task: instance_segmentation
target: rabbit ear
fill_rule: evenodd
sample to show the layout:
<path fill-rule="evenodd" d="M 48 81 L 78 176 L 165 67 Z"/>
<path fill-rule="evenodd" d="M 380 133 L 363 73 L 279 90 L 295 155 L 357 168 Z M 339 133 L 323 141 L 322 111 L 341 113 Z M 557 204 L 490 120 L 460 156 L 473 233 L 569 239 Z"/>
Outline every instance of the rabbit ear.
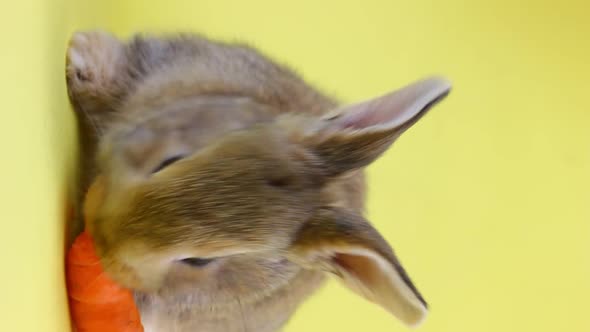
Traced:
<path fill-rule="evenodd" d="M 365 298 L 380 305 L 406 324 L 413 327 L 419 325 L 424 319 L 427 313 L 427 305 L 395 256 L 391 248 L 378 232 L 362 217 L 351 212 L 337 208 L 324 208 L 313 218 L 302 227 L 289 251 L 290 259 L 305 268 L 318 269 L 335 275 L 349 288 Z"/>
<path fill-rule="evenodd" d="M 419 81 L 401 89 L 377 98 L 353 105 L 343 107 L 323 117 L 321 125 L 309 131 L 304 144 L 317 154 L 324 161 L 328 175 L 337 175 L 348 170 L 366 166 L 380 156 L 395 140 L 400 135 L 424 115 L 428 109 L 441 100 L 450 92 L 451 86 L 448 81 L 438 78 L 432 78 Z"/>

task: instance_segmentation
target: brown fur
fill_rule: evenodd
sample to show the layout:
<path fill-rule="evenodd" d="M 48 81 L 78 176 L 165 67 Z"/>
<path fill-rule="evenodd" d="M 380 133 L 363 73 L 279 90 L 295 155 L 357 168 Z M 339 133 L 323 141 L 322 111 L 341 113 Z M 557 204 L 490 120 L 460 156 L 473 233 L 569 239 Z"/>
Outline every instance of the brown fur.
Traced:
<path fill-rule="evenodd" d="M 395 296 L 415 297 L 418 301 L 404 309 L 393 303 L 391 312 L 404 311 L 412 322 L 419 320 L 414 307 L 426 304 L 385 241 L 373 227 L 362 218 L 365 188 L 362 168 L 374 160 L 412 123 L 424 113 L 421 109 L 401 126 L 367 131 L 366 126 L 352 129 L 346 115 L 320 118 L 337 107 L 337 102 L 318 92 L 285 67 L 276 64 L 248 46 L 216 42 L 194 35 L 159 37 L 138 36 L 125 43 L 102 31 L 75 34 L 68 51 L 67 79 L 70 99 L 78 115 L 82 146 L 79 200 L 98 171 L 108 179 L 106 200 L 97 213 L 97 219 L 87 226 L 96 241 L 105 270 L 120 283 L 134 290 L 146 331 L 199 331 L 203 332 L 276 331 L 287 321 L 299 304 L 321 285 L 324 271 L 357 279 L 370 291 L 389 283 L 375 284 L 376 276 L 389 277 L 378 264 L 390 264 L 392 273 L 399 275 L 412 294 Z M 199 268 L 178 261 L 190 257 L 215 258 L 211 263 Z M 183 158 L 155 173 L 162 161 L 175 156 Z M 392 303 L 370 294 L 363 295 L 387 308 Z M 355 254 L 368 251 L 380 261 Z"/>

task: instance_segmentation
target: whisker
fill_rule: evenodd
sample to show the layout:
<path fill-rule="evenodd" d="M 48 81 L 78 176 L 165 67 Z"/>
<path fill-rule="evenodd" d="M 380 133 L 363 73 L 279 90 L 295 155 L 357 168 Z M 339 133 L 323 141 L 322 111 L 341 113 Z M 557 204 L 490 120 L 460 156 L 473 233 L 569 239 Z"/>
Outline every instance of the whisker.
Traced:
<path fill-rule="evenodd" d="M 79 108 L 93 128 L 97 135 L 102 135 L 102 128 L 97 124 L 95 119 L 94 118 L 82 105 L 77 105 L 80 107 Z"/>
<path fill-rule="evenodd" d="M 243 331 L 246 332 L 248 331 L 247 326 L 246 320 L 244 314 L 242 304 L 239 298 L 239 296 L 236 296 L 235 298 L 238 304 L 240 312 L 240 314 L 242 322 Z"/>

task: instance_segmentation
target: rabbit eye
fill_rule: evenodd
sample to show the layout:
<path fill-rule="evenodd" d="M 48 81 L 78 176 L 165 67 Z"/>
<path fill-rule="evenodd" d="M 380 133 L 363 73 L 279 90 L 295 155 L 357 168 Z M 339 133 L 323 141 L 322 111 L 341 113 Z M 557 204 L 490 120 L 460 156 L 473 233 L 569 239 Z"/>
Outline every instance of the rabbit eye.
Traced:
<path fill-rule="evenodd" d="M 286 187 L 292 184 L 293 180 L 292 178 L 287 176 L 282 176 L 284 177 L 275 177 L 267 179 L 267 184 L 273 187 L 277 187 L 282 188 Z"/>
<path fill-rule="evenodd" d="M 215 260 L 214 259 L 196 258 L 185 258 L 187 259 L 183 259 L 179 262 L 181 262 L 184 264 L 195 267 L 202 267 L 210 263 Z"/>
<path fill-rule="evenodd" d="M 159 164 L 152 172 L 152 173 L 156 173 L 162 170 L 168 166 L 174 163 L 179 160 L 180 160 L 185 156 L 179 155 L 177 156 L 171 157 L 166 159 Z"/>

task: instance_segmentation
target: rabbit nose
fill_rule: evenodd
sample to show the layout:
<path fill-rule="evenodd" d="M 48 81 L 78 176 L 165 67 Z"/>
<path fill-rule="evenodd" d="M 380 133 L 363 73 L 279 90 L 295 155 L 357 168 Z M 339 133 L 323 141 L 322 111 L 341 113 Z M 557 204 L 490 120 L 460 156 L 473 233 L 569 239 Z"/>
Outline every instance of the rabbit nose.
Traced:
<path fill-rule="evenodd" d="M 186 258 L 188 259 L 183 259 L 179 262 L 195 267 L 202 267 L 214 261 L 214 259 L 196 258 Z"/>

